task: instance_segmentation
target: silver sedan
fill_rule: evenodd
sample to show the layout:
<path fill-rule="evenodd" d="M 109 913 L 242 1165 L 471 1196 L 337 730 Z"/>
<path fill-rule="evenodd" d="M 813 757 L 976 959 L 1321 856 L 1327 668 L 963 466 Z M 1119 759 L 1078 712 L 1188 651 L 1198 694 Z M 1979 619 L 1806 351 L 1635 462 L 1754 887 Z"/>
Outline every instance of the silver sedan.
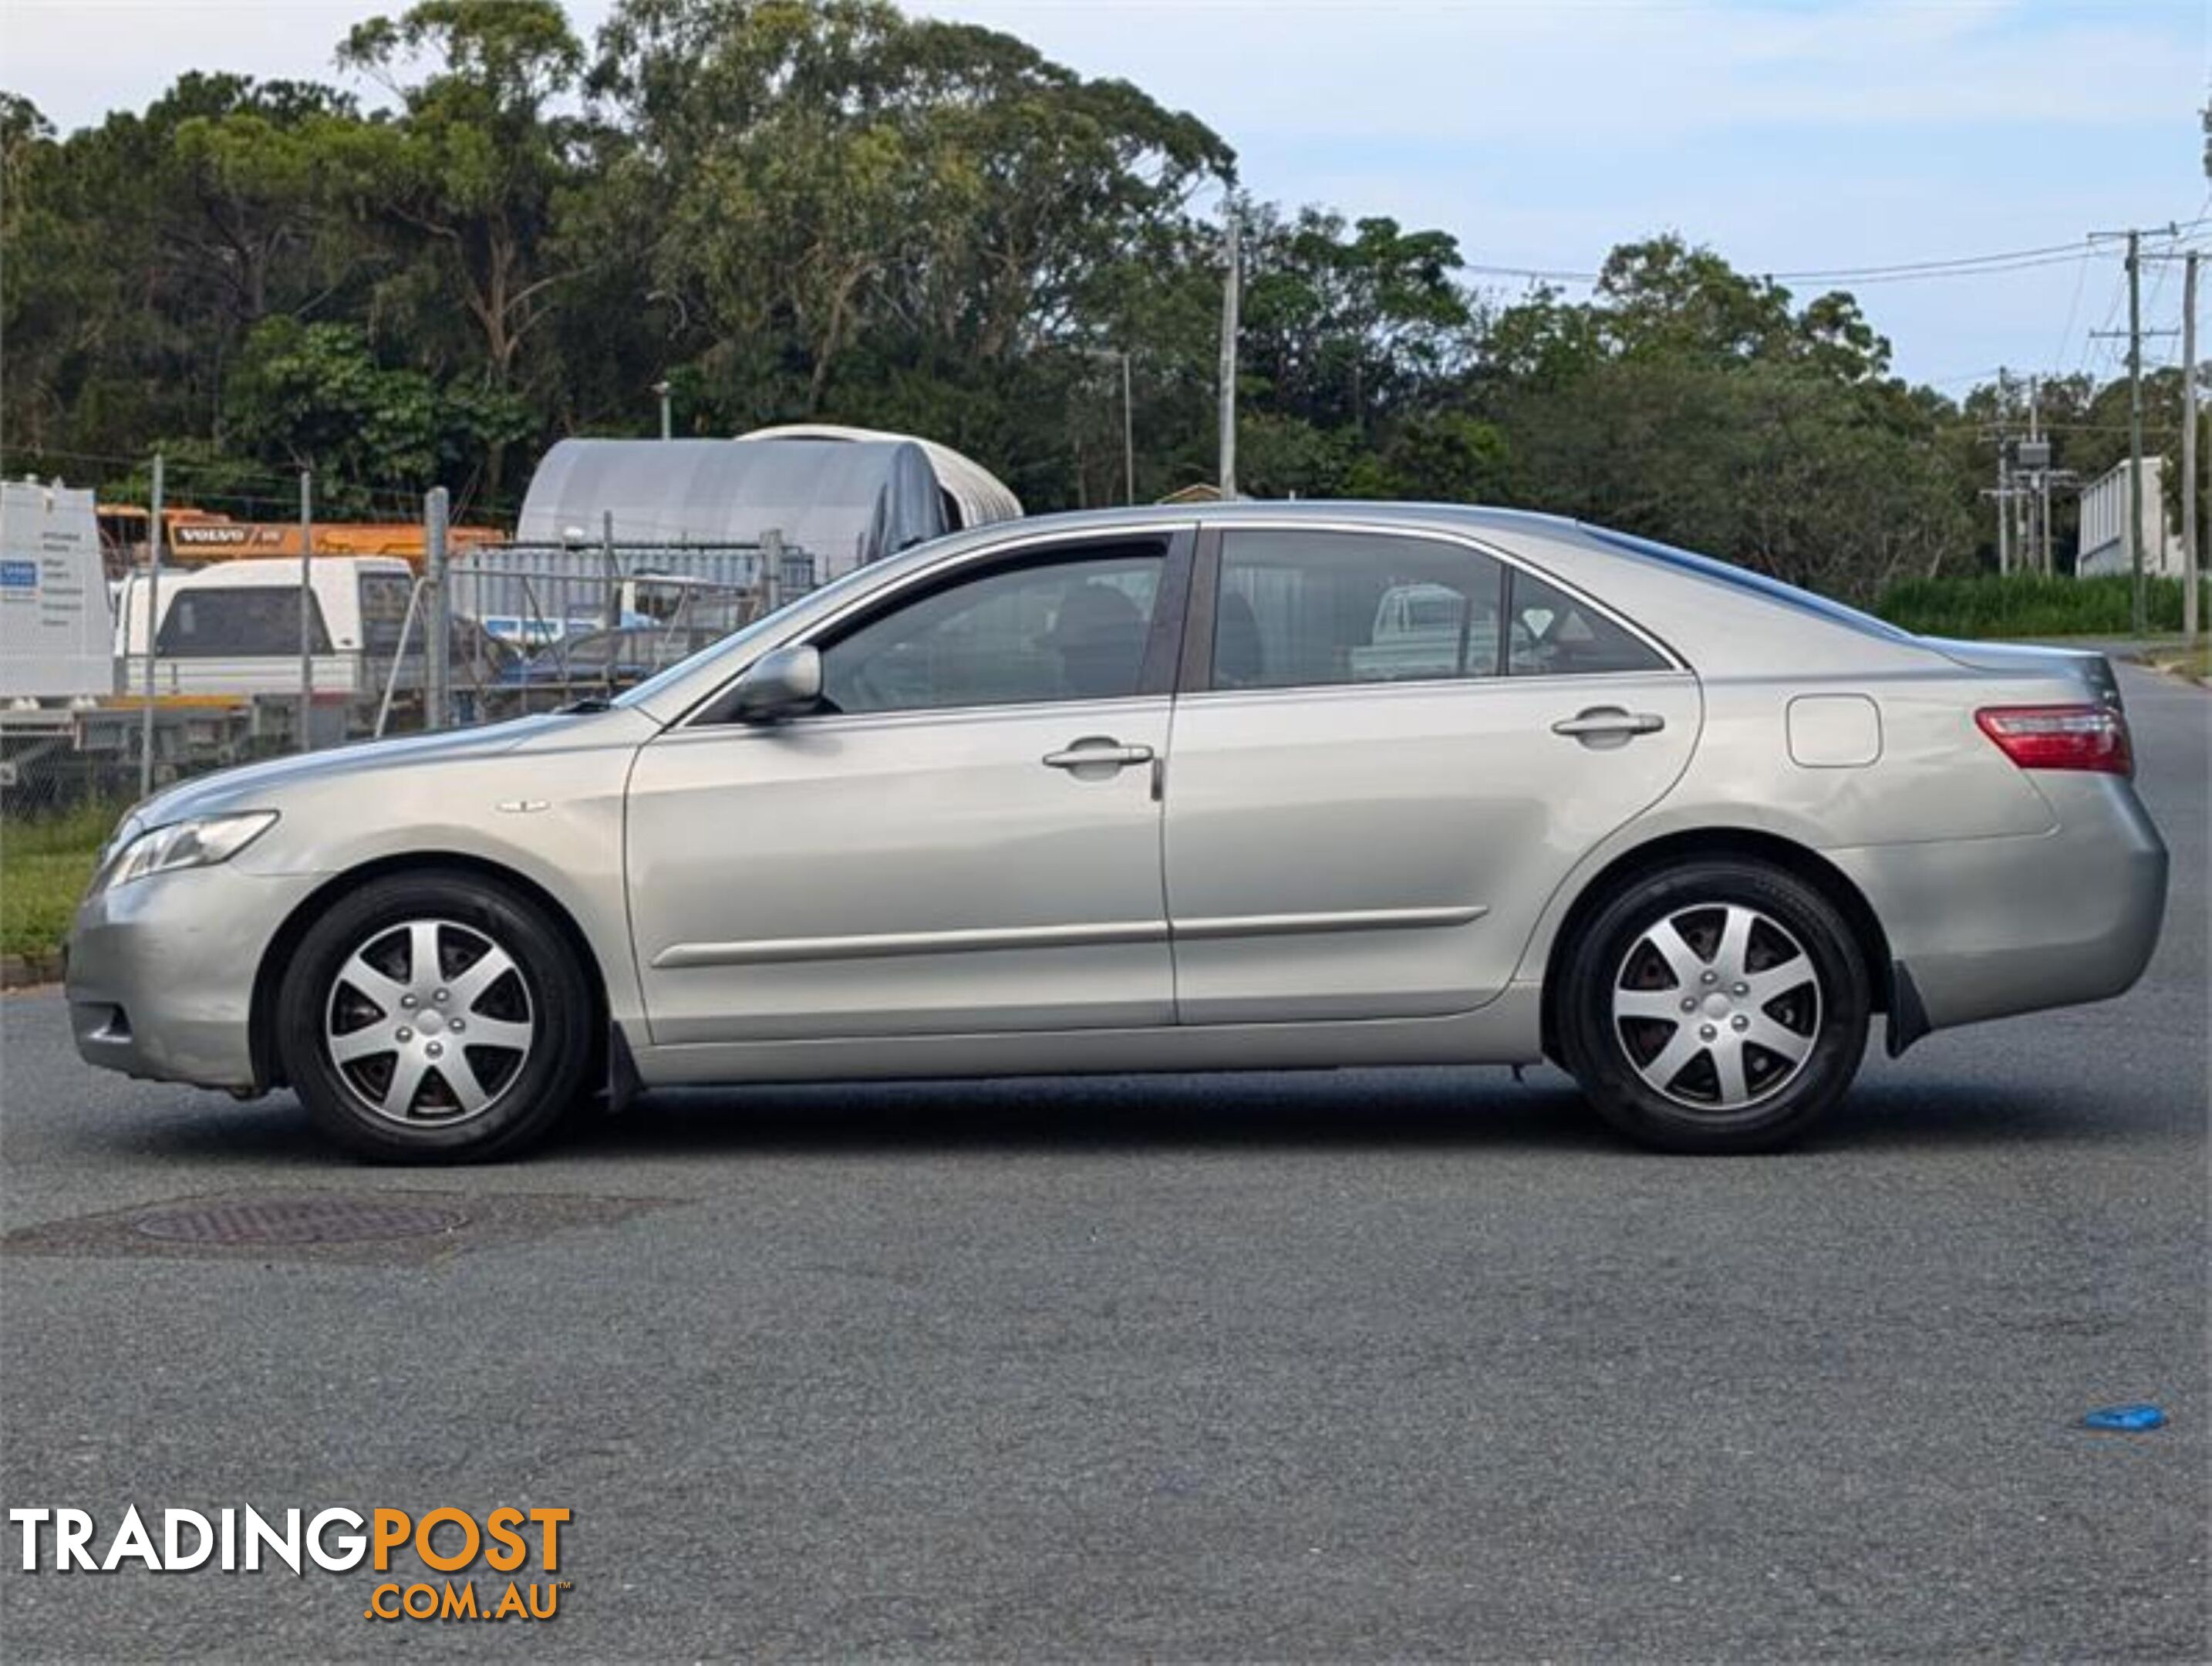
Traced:
<path fill-rule="evenodd" d="M 255 1093 L 289 1085 L 328 1134 L 373 1158 L 445 1161 L 513 1153 L 583 1097 L 678 1083 L 1558 1061 L 1613 1125 L 1650 1146 L 1710 1152 L 1768 1148 L 1800 1135 L 1847 1091 L 1877 1016 L 1893 1054 L 1933 1029 L 2118 994 L 2142 971 L 2161 921 L 2167 856 L 2132 786 L 2128 733 L 2109 665 L 2094 654 L 1924 640 L 1736 568 L 1566 520 L 1449 507 L 1250 504 L 1033 520 L 934 542 L 846 577 L 616 698 L 487 728 L 350 748 L 195 780 L 143 803 L 119 827 L 74 924 L 68 999 L 82 1056 L 132 1074 Z"/>

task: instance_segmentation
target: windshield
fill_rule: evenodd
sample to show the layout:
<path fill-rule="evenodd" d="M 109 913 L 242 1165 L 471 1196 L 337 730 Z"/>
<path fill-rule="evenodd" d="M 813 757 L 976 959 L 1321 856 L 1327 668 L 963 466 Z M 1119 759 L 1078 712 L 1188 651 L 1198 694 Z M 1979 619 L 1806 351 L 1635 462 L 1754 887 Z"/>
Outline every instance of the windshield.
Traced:
<path fill-rule="evenodd" d="M 1844 604 L 1735 565 L 1653 540 L 1578 522 L 1578 532 L 1593 542 L 1757 593 L 1765 599 L 1887 640 L 1904 641 L 1914 641 L 1911 633 Z"/>

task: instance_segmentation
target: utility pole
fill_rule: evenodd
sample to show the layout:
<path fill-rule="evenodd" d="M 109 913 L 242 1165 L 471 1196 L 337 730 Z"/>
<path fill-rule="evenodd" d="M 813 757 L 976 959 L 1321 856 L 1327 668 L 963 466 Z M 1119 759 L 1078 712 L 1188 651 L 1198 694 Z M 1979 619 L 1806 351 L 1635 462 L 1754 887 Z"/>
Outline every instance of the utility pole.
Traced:
<path fill-rule="evenodd" d="M 671 402 L 672 385 L 665 379 L 653 384 L 653 390 L 659 399 L 659 437 L 664 442 L 672 438 L 672 405 Z"/>
<path fill-rule="evenodd" d="M 313 691 L 313 625 L 316 611 L 312 585 L 313 523 L 311 471 L 303 469 L 299 476 L 301 549 L 300 584 L 300 685 L 296 737 L 299 751 L 305 752 L 313 750 L 311 730 Z"/>
<path fill-rule="evenodd" d="M 2193 646 L 2199 632 L 2199 590 L 2201 566 L 2198 539 L 2198 411 L 2197 386 L 2196 328 L 2198 253 L 2192 250 L 2185 256 L 2182 328 L 2184 416 L 2182 452 L 2184 595 L 2184 629 L 2186 640 Z M 2208 157 L 2208 168 L 2212 168 L 2212 157 Z"/>
<path fill-rule="evenodd" d="M 2128 538 L 2132 578 L 2131 620 L 2133 633 L 2140 637 L 2147 631 L 2147 603 L 2142 533 L 2142 324 L 2141 307 L 2142 228 L 2089 234 L 2092 241 L 2124 238 L 2127 246 L 2126 266 L 2129 290 L 2130 461 Z M 2153 234 L 2178 237 L 2180 227 L 2170 222 L 2165 228 L 2151 228 Z M 2093 337 L 2110 333 L 2093 331 Z M 2171 254 L 2151 258 L 2173 258 Z"/>
<path fill-rule="evenodd" d="M 1233 203 L 1224 212 L 1224 235 L 1226 263 L 1219 362 L 1219 455 L 1218 492 L 1224 501 L 1236 497 L 1237 377 L 1241 274 L 1241 233 L 1237 211 Z"/>
<path fill-rule="evenodd" d="M 2042 462 L 2036 471 L 2036 524 L 2038 541 L 2037 568 L 2045 576 L 2052 575 L 2050 458 L 2047 450 L 2038 452 Z M 2030 378 L 2030 440 L 2039 447 L 2043 444 L 2039 429 L 2039 378 Z"/>
<path fill-rule="evenodd" d="M 448 721 L 450 680 L 450 607 L 447 538 L 449 508 L 448 489 L 440 486 L 432 488 L 425 498 L 425 729 L 441 730 Z"/>
<path fill-rule="evenodd" d="M 2008 372 L 2002 365 L 1998 369 L 1999 418 L 1996 436 L 1997 483 L 1995 502 L 1997 515 L 1997 538 L 2000 575 L 2008 575 L 2013 569 L 2010 530 L 2013 509 L 2009 454 L 2005 430 L 2010 417 L 2010 391 Z"/>
<path fill-rule="evenodd" d="M 163 542 L 164 511 L 164 457 L 157 452 L 153 459 L 151 481 L 148 581 L 146 588 L 145 625 L 143 648 L 145 657 L 144 689 L 141 729 L 140 799 L 151 796 L 153 784 L 156 657 L 155 650 L 159 621 L 159 587 Z"/>
<path fill-rule="evenodd" d="M 2127 273 L 2129 287 L 2130 333 L 2130 456 L 2128 541 L 2132 575 L 2131 619 L 2134 635 L 2140 637 L 2147 633 L 2147 614 L 2142 537 L 2142 416 L 2141 377 L 2140 234 L 2131 229 L 2128 234 Z"/>
<path fill-rule="evenodd" d="M 2038 433 L 2038 378 L 2032 374 L 2027 381 L 2028 433 L 2024 447 L 2015 452 L 2016 478 L 2019 485 L 2020 507 L 2017 538 L 2021 565 L 2025 570 L 2039 573 L 2040 568 L 2034 524 L 2036 468 L 2034 459 Z"/>

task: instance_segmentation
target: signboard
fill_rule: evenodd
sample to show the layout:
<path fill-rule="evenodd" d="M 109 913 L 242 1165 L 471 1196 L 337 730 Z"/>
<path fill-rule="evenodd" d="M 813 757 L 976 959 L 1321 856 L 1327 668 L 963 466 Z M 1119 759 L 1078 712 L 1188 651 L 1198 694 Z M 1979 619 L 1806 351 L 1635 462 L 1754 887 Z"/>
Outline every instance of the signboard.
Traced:
<path fill-rule="evenodd" d="M 113 690 L 112 604 L 102 565 L 91 492 L 27 482 L 0 482 L 0 698 L 61 698 L 107 695 Z"/>

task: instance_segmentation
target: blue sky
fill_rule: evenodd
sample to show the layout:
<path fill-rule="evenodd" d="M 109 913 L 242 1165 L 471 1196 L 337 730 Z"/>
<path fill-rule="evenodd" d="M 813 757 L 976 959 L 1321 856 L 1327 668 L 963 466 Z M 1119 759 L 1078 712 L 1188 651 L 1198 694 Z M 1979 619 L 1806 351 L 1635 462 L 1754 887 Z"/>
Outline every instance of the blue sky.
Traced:
<path fill-rule="evenodd" d="M 1472 262 L 1587 271 L 1614 242 L 1673 228 L 1754 271 L 1826 271 L 2074 243 L 2089 231 L 2212 215 L 2196 112 L 2205 99 L 2212 0 L 1920 0 L 1918 3 L 1753 3 L 1741 0 L 922 0 L 917 9 L 1008 29 L 1085 74 L 1122 76 L 1205 119 L 1237 147 L 1245 185 L 1259 195 L 1449 229 Z M 65 127 L 151 97 L 183 64 L 270 75 L 328 75 L 331 44 L 374 0 L 0 0 L 0 83 L 31 97 Z M 2088 334 L 2112 322 L 2122 285 L 2118 252 L 2104 245 L 2081 260 L 1937 281 L 1851 284 L 1908 374 L 1958 393 L 2003 363 L 2022 371 L 2113 370 L 2113 349 Z M 2178 321 L 2179 274 L 2158 266 L 2147 276 L 2147 324 Z M 571 0 L 580 27 L 594 27 L 611 0 Z M 2155 338 L 2146 358 L 2171 358 L 2172 342 Z"/>

